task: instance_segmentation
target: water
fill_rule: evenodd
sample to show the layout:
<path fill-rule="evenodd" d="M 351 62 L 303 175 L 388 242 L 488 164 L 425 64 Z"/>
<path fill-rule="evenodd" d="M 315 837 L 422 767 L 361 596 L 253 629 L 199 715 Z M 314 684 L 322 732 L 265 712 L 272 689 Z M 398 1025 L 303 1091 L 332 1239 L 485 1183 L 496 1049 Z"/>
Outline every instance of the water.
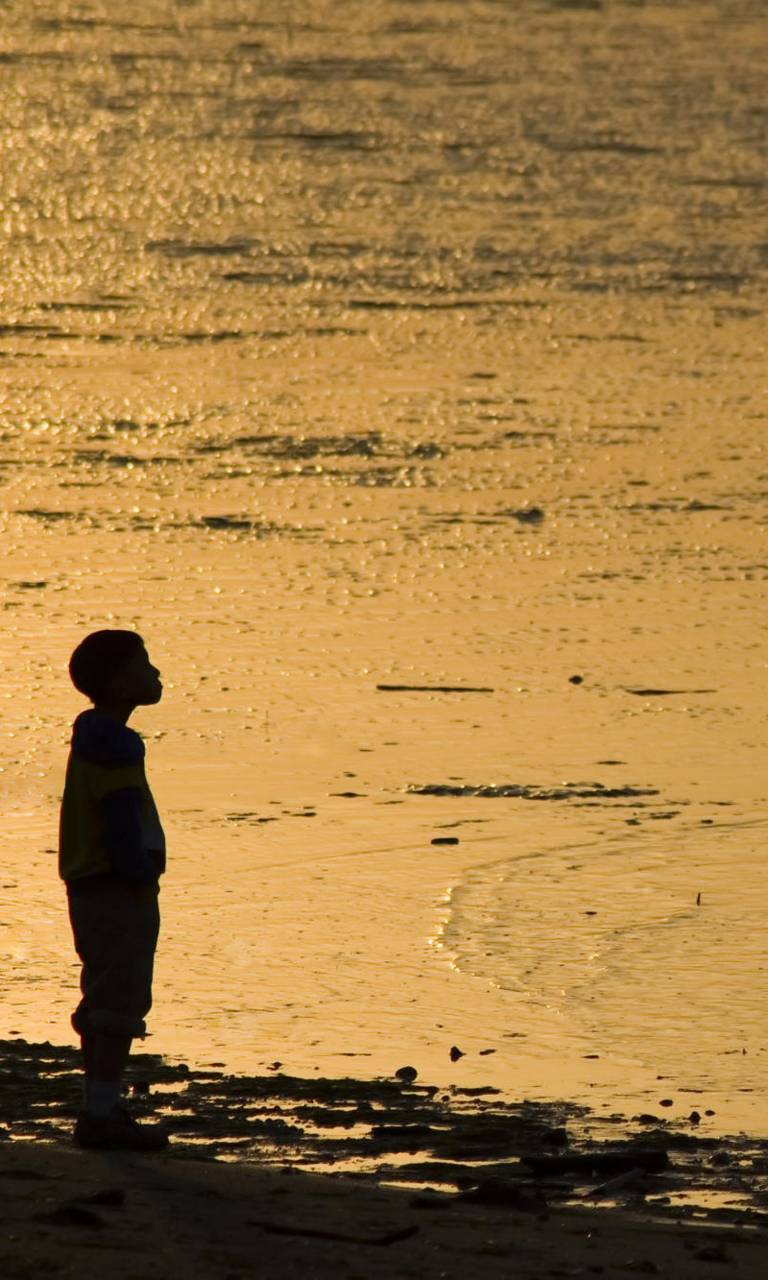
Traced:
<path fill-rule="evenodd" d="M 763 926 L 762 847 L 764 824 L 723 824 L 696 839 L 651 839 L 639 845 L 616 839 L 590 851 L 564 851 L 561 855 L 510 861 L 469 873 L 454 895 L 454 915 L 448 933 L 464 970 L 487 975 L 507 989 L 519 992 L 578 1029 L 587 1045 L 600 1053 L 619 1049 L 639 1062 L 649 1060 L 669 1078 L 687 1071 L 701 1088 L 761 1089 L 766 1053 L 762 1014 L 766 962 Z"/>
<path fill-rule="evenodd" d="M 2 40 L 4 274 L 0 320 L 4 714 L 0 728 L 6 820 L 0 843 L 7 1028 L 62 1040 L 76 978 L 51 853 L 69 722 L 80 707 L 66 682 L 65 658 L 85 630 L 108 624 L 139 627 L 165 675 L 165 703 L 138 718 L 173 851 L 153 1025 L 158 1049 L 253 1069 L 278 1058 L 298 1069 L 390 1070 L 417 1056 L 421 1070 L 504 1087 L 643 1101 L 659 1075 L 708 1093 L 729 1121 L 760 1126 L 759 1099 L 733 1100 L 763 1080 L 766 891 L 759 869 L 764 836 L 766 499 L 764 138 L 765 18 L 759 3 L 304 3 L 6 4 Z M 380 684 L 489 687 L 488 695 L 378 691 Z M 467 1053 L 455 1069 L 446 1050 L 460 1040 Z"/>

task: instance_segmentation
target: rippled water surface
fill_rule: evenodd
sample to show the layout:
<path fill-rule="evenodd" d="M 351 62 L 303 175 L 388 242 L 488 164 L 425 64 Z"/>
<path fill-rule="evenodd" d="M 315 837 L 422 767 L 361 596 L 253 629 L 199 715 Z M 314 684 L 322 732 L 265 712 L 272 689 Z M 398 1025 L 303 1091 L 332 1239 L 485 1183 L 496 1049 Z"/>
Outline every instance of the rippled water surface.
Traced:
<path fill-rule="evenodd" d="M 139 716 L 172 851 L 153 1027 L 157 1049 L 252 1069 L 277 1059 L 296 1069 L 389 1071 L 412 1059 L 428 1075 L 643 1103 L 659 1088 L 702 1089 L 729 1122 L 758 1126 L 766 1047 L 765 713 L 768 474 L 765 386 L 766 17 L 763 4 L 551 0 L 295 3 L 12 3 L 0 29 L 1 160 L 0 421 L 4 706 L 0 735 L 6 819 L 0 842 L 4 1015 L 8 1031 L 63 1039 L 76 981 L 52 851 L 69 722 L 79 708 L 66 680 L 66 656 L 87 628 L 136 625 L 165 673 L 165 703 Z"/>

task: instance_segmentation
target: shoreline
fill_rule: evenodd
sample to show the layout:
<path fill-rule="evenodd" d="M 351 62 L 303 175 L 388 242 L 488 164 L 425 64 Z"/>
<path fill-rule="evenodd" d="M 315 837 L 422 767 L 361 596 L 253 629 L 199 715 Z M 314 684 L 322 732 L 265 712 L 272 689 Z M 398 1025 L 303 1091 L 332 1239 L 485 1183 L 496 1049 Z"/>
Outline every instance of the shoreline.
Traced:
<path fill-rule="evenodd" d="M 758 1277 L 768 1220 L 764 1183 L 768 1162 L 768 1143 L 743 1136 L 711 1139 L 671 1122 L 651 1125 L 621 1117 L 604 1120 L 571 1103 L 507 1103 L 491 1088 L 441 1090 L 412 1080 L 306 1079 L 288 1076 L 231 1076 L 213 1070 L 197 1071 L 150 1054 L 135 1054 L 127 1080 L 133 1109 L 168 1122 L 172 1146 L 160 1156 L 76 1151 L 68 1136 L 79 1095 L 79 1055 L 74 1048 L 16 1041 L 0 1041 L 4 1136 L 0 1169 L 6 1196 L 6 1232 L 0 1255 L 4 1275 L 34 1277 L 54 1271 L 90 1276 L 109 1250 L 117 1280 L 136 1276 L 150 1256 L 201 1277 L 302 1274 L 430 1276 L 493 1275 L 513 1255 L 520 1276 L 577 1275 L 611 1267 L 684 1277 L 701 1275 L 701 1261 L 729 1263 L 728 1276 Z"/>

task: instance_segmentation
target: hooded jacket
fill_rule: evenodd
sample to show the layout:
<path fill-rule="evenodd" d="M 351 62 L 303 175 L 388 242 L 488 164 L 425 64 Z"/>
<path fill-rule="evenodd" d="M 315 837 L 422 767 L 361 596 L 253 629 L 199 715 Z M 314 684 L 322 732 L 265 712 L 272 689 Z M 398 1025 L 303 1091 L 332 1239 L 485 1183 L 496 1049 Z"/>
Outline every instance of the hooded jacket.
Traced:
<path fill-rule="evenodd" d="M 136 884 L 155 883 L 165 869 L 165 838 L 145 773 L 145 747 L 139 735 L 118 721 L 95 710 L 88 710 L 79 715 L 74 723 L 60 816 L 59 873 L 68 885 L 104 876 Z"/>

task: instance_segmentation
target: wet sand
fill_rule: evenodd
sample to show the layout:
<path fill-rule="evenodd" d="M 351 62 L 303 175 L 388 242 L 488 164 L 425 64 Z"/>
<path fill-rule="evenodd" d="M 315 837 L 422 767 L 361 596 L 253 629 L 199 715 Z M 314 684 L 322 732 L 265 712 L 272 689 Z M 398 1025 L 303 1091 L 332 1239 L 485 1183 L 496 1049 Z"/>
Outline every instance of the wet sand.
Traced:
<path fill-rule="evenodd" d="M 522 1280 L 541 1277 L 639 1273 L 693 1280 L 710 1273 L 740 1280 L 756 1280 L 764 1274 L 765 1239 L 754 1232 L 658 1222 L 641 1210 L 525 1210 L 464 1204 L 419 1211 L 410 1195 L 348 1180 L 299 1175 L 289 1178 L 256 1170 L 157 1158 L 150 1165 L 135 1158 L 82 1155 L 56 1148 L 15 1149 L 1 1156 L 6 1235 L 0 1247 L 0 1264 L 9 1278 L 36 1280 L 45 1275 L 103 1276 L 106 1266 L 115 1280 L 133 1280 L 140 1275 L 187 1275 L 193 1280 L 230 1280 L 244 1276 L 383 1277 L 445 1278 L 466 1276 L 497 1277 L 511 1267 Z"/>
<path fill-rule="evenodd" d="M 443 1205 L 420 1210 L 411 1195 L 345 1179 L 298 1174 L 290 1178 L 254 1169 L 175 1160 L 76 1154 L 59 1147 L 7 1148 L 2 1154 L 5 1235 L 0 1248 L 0 1265 L 8 1278 L 36 1280 L 45 1275 L 103 1276 L 106 1266 L 115 1280 L 131 1280 L 140 1275 L 187 1275 L 193 1280 L 232 1280 L 236 1277 L 341 1276 L 438 1278 L 466 1276 L 497 1277 L 511 1266 L 522 1280 L 541 1277 L 641 1273 L 693 1280 L 710 1273 L 740 1280 L 755 1280 L 763 1274 L 765 1247 L 762 1233 L 657 1221 L 641 1210 L 560 1209 Z"/>
<path fill-rule="evenodd" d="M 108 1269 L 120 1280 L 143 1274 L 187 1274 L 207 1280 L 244 1275 L 457 1276 L 499 1276 L 512 1262 L 521 1277 L 636 1271 L 686 1280 L 717 1264 L 718 1274 L 744 1278 L 762 1275 L 768 1219 L 768 1144 L 742 1138 L 719 1140 L 699 1136 L 696 1126 L 649 1116 L 600 1119 L 574 1104 L 508 1103 L 493 1088 L 444 1091 L 423 1085 L 406 1070 L 391 1080 L 294 1078 L 276 1071 L 256 1078 L 196 1071 L 145 1053 L 134 1058 L 129 1075 L 130 1104 L 137 1115 L 166 1122 L 172 1139 L 168 1152 L 155 1156 L 75 1151 L 68 1138 L 80 1088 L 76 1054 L 69 1048 L 7 1040 L 0 1050 L 3 1135 L 0 1157 L 5 1226 L 0 1255 L 4 1275 L 35 1278 L 51 1272 L 89 1277 Z"/>

